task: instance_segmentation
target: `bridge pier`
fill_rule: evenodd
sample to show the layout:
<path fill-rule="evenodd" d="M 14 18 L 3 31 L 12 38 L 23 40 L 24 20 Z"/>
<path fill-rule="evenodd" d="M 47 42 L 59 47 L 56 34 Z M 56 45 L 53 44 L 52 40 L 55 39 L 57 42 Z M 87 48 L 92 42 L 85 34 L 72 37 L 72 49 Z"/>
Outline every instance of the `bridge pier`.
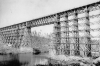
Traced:
<path fill-rule="evenodd" d="M 24 30 L 23 37 L 21 43 L 21 47 L 31 47 L 32 45 L 32 38 L 31 40 L 32 36 L 31 31 L 31 27 L 28 27 L 24 28 Z"/>
<path fill-rule="evenodd" d="M 63 14 L 65 15 L 60 16 L 61 30 L 61 42 L 60 49 L 60 53 L 66 55 L 70 55 L 70 50 L 69 37 L 69 29 L 68 22 L 68 18 L 67 14 Z"/>
<path fill-rule="evenodd" d="M 57 56 L 58 55 L 60 54 L 60 49 L 61 37 L 61 30 L 59 18 L 61 17 L 57 16 L 56 17 L 57 21 L 55 22 L 54 23 L 54 32 L 53 30 L 54 34 L 54 42 L 53 40 L 55 48 Z"/>
<path fill-rule="evenodd" d="M 79 30 L 78 25 L 77 12 L 74 10 L 70 12 L 68 12 L 68 16 L 69 28 L 69 32 L 70 36 L 69 34 L 70 46 L 70 55 L 73 55 L 71 56 L 76 55 L 80 55 L 79 44 Z"/>
<path fill-rule="evenodd" d="M 90 35 L 91 29 L 90 31 L 90 26 L 89 15 L 89 11 L 87 7 L 85 7 L 85 9 L 84 7 L 82 11 L 78 11 L 78 16 L 79 20 L 78 18 L 79 26 L 79 31 L 80 29 L 79 34 L 80 40 L 79 38 L 80 48 L 80 55 L 83 56 L 91 56 L 91 41 L 90 37 L 91 39 Z"/>
<path fill-rule="evenodd" d="M 31 39 L 31 35 L 32 37 L 31 32 L 31 27 L 27 27 L 26 24 L 27 23 L 21 23 L 21 24 L 10 26 L 6 27 L 8 28 L 4 28 L 0 31 L 0 35 L 2 39 L 2 43 L 6 45 L 9 44 L 11 44 L 13 48 L 20 48 L 22 46 L 30 46 L 31 48 L 31 41 L 32 43 Z"/>

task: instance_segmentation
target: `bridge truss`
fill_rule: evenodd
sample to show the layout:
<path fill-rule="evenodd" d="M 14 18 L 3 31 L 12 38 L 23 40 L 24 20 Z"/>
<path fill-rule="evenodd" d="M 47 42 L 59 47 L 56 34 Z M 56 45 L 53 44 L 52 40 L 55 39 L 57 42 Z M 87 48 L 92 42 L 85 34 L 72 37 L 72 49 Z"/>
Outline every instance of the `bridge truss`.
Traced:
<path fill-rule="evenodd" d="M 54 24 L 54 34 L 53 39 L 54 37 L 54 41 L 56 53 L 57 54 L 75 55 L 88 56 L 95 55 L 100 55 L 99 44 L 100 46 L 100 25 L 99 27 L 100 23 L 100 2 L 95 2 L 97 3 L 94 3 L 80 7 L 76 8 L 61 12 L 54 14 L 39 18 L 28 21 L 22 23 L 16 24 L 9 26 L 1 28 L 0 29 L 0 37 L 2 38 L 2 42 L 5 44 L 9 44 L 9 43 L 13 45 L 13 47 L 18 48 L 21 46 L 31 46 L 32 42 L 31 44 L 31 28 L 34 27 L 40 26 L 43 25 Z M 92 34 L 93 33 L 95 34 Z"/>

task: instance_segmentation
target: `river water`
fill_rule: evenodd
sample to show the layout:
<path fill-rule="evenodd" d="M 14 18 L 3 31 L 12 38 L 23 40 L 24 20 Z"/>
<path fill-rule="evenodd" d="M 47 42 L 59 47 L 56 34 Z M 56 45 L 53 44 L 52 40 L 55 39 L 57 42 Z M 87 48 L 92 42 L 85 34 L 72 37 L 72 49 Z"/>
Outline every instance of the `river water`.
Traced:
<path fill-rule="evenodd" d="M 22 53 L 20 54 L 10 54 L 4 55 L 0 55 L 0 66 L 35 66 L 37 64 L 41 64 L 39 63 L 44 64 L 42 63 L 47 62 L 48 58 L 47 59 L 48 54 L 46 53 L 47 54 L 34 55 L 31 53 Z"/>

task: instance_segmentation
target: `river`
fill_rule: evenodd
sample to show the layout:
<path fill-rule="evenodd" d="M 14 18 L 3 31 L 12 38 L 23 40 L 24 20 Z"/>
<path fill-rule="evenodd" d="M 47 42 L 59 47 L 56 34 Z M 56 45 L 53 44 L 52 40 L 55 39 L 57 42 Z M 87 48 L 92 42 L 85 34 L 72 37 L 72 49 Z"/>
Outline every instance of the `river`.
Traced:
<path fill-rule="evenodd" d="M 31 53 L 22 53 L 20 54 L 10 54 L 4 55 L 0 55 L 0 66 L 35 66 L 37 64 L 45 62 L 49 59 L 47 58 L 48 54 L 46 53 L 45 53 L 38 55 L 34 55 Z"/>

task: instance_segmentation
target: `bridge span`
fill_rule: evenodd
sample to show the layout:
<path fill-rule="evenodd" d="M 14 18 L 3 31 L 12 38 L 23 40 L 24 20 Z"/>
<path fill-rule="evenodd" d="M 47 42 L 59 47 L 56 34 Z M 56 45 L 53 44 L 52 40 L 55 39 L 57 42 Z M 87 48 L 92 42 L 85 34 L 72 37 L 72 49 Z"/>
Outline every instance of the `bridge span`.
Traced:
<path fill-rule="evenodd" d="M 95 38 L 99 36 L 93 37 L 91 36 L 91 32 L 94 31 L 99 31 L 100 34 L 99 28 L 100 30 L 100 27 L 99 27 L 95 29 L 93 28 L 92 30 L 91 25 L 94 25 L 94 23 L 98 25 L 98 24 L 100 20 L 100 2 L 95 2 L 97 3 L 94 3 L 87 5 L 72 9 L 61 12 L 46 16 L 39 18 L 24 22 L 17 24 L 12 25 L 0 28 L 0 38 L 2 39 L 1 42 L 5 44 L 11 44 L 14 46 L 12 47 L 19 48 L 21 46 L 31 46 L 32 43 L 30 42 L 32 41 L 31 38 L 31 28 L 34 27 L 42 26 L 43 25 L 54 24 L 54 41 L 56 53 L 57 54 L 75 55 L 90 56 L 92 55 L 92 52 L 91 51 L 95 52 L 99 52 L 96 54 L 100 54 L 98 49 L 94 51 L 94 47 L 93 46 L 97 45 L 99 46 L 97 42 L 97 44 L 92 42 L 92 38 Z"/>

